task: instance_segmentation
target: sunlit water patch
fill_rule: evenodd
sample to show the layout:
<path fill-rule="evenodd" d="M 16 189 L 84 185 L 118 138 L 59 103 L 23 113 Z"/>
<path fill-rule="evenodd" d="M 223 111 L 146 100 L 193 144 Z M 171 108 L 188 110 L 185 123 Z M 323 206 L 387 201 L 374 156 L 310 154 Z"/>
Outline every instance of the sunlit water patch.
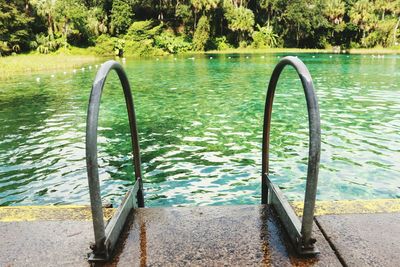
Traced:
<path fill-rule="evenodd" d="M 260 202 L 260 176 L 262 121 L 267 82 L 274 67 L 282 55 L 223 55 L 186 57 L 151 59 L 127 59 L 125 66 L 132 86 L 139 130 L 147 206 L 193 205 L 252 204 Z M 343 199 L 400 198 L 400 76 L 398 56 L 373 57 L 317 54 L 298 55 L 307 65 L 313 77 L 320 105 L 322 130 L 322 149 L 318 199 L 324 200 Z M 85 162 L 85 126 L 87 103 L 96 68 L 83 65 L 84 69 L 70 70 L 66 73 L 40 74 L 1 81 L 0 91 L 0 205 L 85 204 L 89 202 Z M 298 200 L 303 198 L 306 173 L 308 137 L 306 105 L 301 85 L 294 71 L 289 68 L 283 72 L 277 89 L 273 111 L 271 139 L 271 177 L 282 188 L 289 199 Z M 127 116 L 122 91 L 114 73 L 107 81 L 102 100 L 99 127 L 99 166 L 104 201 L 118 204 L 132 182 L 133 172 Z"/>

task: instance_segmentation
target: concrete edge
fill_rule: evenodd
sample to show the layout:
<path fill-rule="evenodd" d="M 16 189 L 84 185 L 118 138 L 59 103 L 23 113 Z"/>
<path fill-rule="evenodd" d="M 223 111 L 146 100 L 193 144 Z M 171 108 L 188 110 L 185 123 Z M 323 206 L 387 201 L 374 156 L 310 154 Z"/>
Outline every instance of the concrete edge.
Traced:
<path fill-rule="evenodd" d="M 87 221 L 91 221 L 91 213 L 90 206 L 78 205 L 60 205 L 54 206 L 51 205 L 47 206 L 12 206 L 0 207 L 0 222 L 34 221 L 62 221 L 66 220 Z M 376 199 L 374 200 L 350 200 L 328 201 L 317 201 L 315 216 L 338 214 L 359 214 L 382 213 L 389 213 L 400 212 L 400 199 Z M 303 202 L 298 201 L 294 202 L 290 202 L 298 216 L 302 216 Z M 117 209 L 111 208 L 104 208 L 104 212 L 105 220 L 109 220 Z"/>
<path fill-rule="evenodd" d="M 327 201 L 317 201 L 316 204 L 315 216 L 327 215 L 352 214 L 360 214 L 383 213 L 391 213 L 400 212 L 400 199 L 375 199 L 373 200 L 349 200 Z M 295 211 L 298 216 L 302 216 L 303 210 L 303 202 L 298 201 L 294 202 L 290 202 Z"/>
<path fill-rule="evenodd" d="M 92 221 L 90 206 L 68 205 L 62 205 L 52 206 L 48 206 L 14 206 L 0 207 L 0 222 L 8 222 L 31 221 L 66 221 L 70 220 L 77 221 Z M 112 216 L 116 209 L 110 208 L 103 208 L 104 215 L 104 219 L 109 220 Z"/>

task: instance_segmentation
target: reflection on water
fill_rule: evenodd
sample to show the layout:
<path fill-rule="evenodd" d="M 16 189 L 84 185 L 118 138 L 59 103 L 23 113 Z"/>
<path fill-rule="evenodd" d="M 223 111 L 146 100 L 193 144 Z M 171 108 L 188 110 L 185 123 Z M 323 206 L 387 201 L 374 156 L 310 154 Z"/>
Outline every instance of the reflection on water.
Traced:
<path fill-rule="evenodd" d="M 262 121 L 267 81 L 278 60 L 277 55 L 252 55 L 248 58 L 244 55 L 215 55 L 213 60 L 200 56 L 193 60 L 169 57 L 157 61 L 152 59 L 128 60 L 125 66 L 132 85 L 139 130 L 145 184 L 146 206 L 243 204 L 260 203 L 260 176 Z M 400 198 L 400 87 L 399 56 L 389 56 L 379 59 L 368 56 L 316 55 L 303 54 L 299 56 L 310 69 L 319 99 L 322 130 L 322 146 L 320 177 L 318 199 Z M 39 75 L 42 81 L 37 83 L 34 75 L 3 81 L 0 89 L 0 191 L 0 205 L 89 203 L 85 164 L 84 138 L 86 110 L 91 83 L 96 71 L 88 71 L 52 77 L 48 74 Z M 302 199 L 306 172 L 308 136 L 306 106 L 300 82 L 293 71 L 288 68 L 283 73 L 278 86 L 274 104 L 271 133 L 271 178 L 278 183 L 290 199 Z M 129 153 L 130 143 L 125 104 L 118 80 L 114 73 L 107 82 L 102 101 L 99 126 L 99 161 L 104 201 L 119 203 L 131 182 L 133 170 Z"/>

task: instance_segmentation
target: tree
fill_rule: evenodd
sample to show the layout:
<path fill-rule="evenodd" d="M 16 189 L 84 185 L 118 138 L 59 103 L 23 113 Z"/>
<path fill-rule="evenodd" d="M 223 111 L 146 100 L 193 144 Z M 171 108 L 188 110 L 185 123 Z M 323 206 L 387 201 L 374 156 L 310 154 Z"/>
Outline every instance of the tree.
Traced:
<path fill-rule="evenodd" d="M 238 33 L 239 38 L 239 42 L 243 40 L 245 36 L 245 33 L 250 33 L 253 31 L 253 27 L 255 22 L 254 18 L 254 14 L 251 10 L 246 8 L 242 6 L 236 7 L 229 1 L 225 1 L 224 4 L 225 13 L 225 17 L 228 22 L 228 28 L 233 31 Z"/>
<path fill-rule="evenodd" d="M 203 11 L 203 15 L 206 15 L 207 12 L 217 7 L 220 1 L 221 0 L 190 0 L 191 4 L 194 9 L 195 18 L 194 21 L 194 29 L 196 29 L 197 16 L 200 11 Z"/>
<path fill-rule="evenodd" d="M 268 25 L 264 27 L 259 26 L 258 24 L 257 27 L 258 31 L 254 31 L 252 35 L 253 41 L 253 46 L 256 48 L 267 48 L 276 47 L 278 35 L 275 34 L 273 30 L 272 26 Z"/>
<path fill-rule="evenodd" d="M 30 2 L 34 8 L 35 8 L 38 15 L 44 17 L 47 23 L 48 33 L 49 36 L 53 37 L 55 28 L 54 21 L 54 17 L 56 4 L 56 0 L 30 0 Z"/>
<path fill-rule="evenodd" d="M 374 4 L 375 8 L 375 9 L 379 14 L 380 12 L 380 18 L 381 20 L 385 20 L 385 16 L 387 13 L 391 13 L 394 11 L 396 4 L 398 1 L 394 0 L 376 0 Z"/>
<path fill-rule="evenodd" d="M 324 16 L 327 18 L 330 24 L 329 30 L 330 32 L 330 37 L 334 39 L 330 42 L 335 42 L 335 34 L 342 32 L 345 28 L 345 24 L 343 20 L 345 13 L 345 2 L 341 0 L 326 0 L 323 11 Z"/>
<path fill-rule="evenodd" d="M 124 34 L 129 27 L 133 21 L 133 15 L 134 15 L 131 9 L 131 7 L 129 3 L 129 0 L 114 0 L 112 7 L 111 15 L 111 19 L 112 31 L 116 33 L 117 35 L 122 34 Z"/>
<path fill-rule="evenodd" d="M 204 51 L 210 35 L 210 27 L 208 18 L 204 15 L 200 18 L 200 19 L 197 27 L 193 37 L 193 49 L 196 51 Z"/>
<path fill-rule="evenodd" d="M 350 18 L 353 23 L 358 26 L 362 34 L 362 37 L 361 41 L 364 46 L 365 46 L 365 42 L 366 34 L 369 30 L 373 28 L 374 22 L 376 22 L 376 17 L 373 11 L 373 5 L 367 0 L 358 0 L 353 6 L 350 11 Z"/>
<path fill-rule="evenodd" d="M 0 55 L 4 55 L 13 52 L 18 52 L 21 50 L 27 50 L 29 47 L 29 42 L 31 37 L 30 24 L 33 20 L 33 18 L 18 10 L 16 6 L 2 1 L 0 4 Z"/>
<path fill-rule="evenodd" d="M 100 8 L 99 7 L 95 7 L 88 10 L 88 16 L 87 21 L 88 19 L 88 26 L 90 30 L 91 31 L 97 36 L 104 34 L 108 32 L 108 28 L 107 23 L 108 17 L 106 13 Z"/>
<path fill-rule="evenodd" d="M 327 21 L 322 12 L 323 8 L 323 0 L 309 0 L 311 1 L 296 0 L 292 1 L 284 2 L 280 2 L 276 9 L 283 10 L 278 19 L 279 24 L 277 24 L 282 31 L 281 35 L 284 39 L 287 45 L 298 47 L 319 47 L 323 46 L 324 33 L 327 26 Z"/>
<path fill-rule="evenodd" d="M 195 10 L 195 11 L 200 12 L 198 11 L 203 11 L 205 12 L 216 8 L 218 5 L 220 1 L 221 0 L 191 0 L 191 3 Z"/>
<path fill-rule="evenodd" d="M 264 10 L 266 10 L 267 16 L 267 23 L 269 24 L 272 18 L 274 13 L 278 10 L 276 10 L 276 5 L 279 0 L 260 0 L 259 3 L 260 8 Z"/>
<path fill-rule="evenodd" d="M 326 0 L 325 5 L 325 7 L 323 11 L 325 16 L 327 17 L 330 22 L 337 25 L 341 23 L 343 19 L 345 12 L 345 3 L 341 0 Z"/>
<path fill-rule="evenodd" d="M 181 21 L 182 22 L 182 26 L 186 29 L 187 25 L 194 21 L 193 20 L 191 8 L 190 6 L 185 4 L 181 4 L 178 2 L 176 6 L 175 13 L 175 17 Z"/>
<path fill-rule="evenodd" d="M 88 26 L 88 19 L 89 13 L 86 7 L 78 0 L 71 0 L 67 1 L 57 1 L 55 9 L 55 16 L 56 26 L 57 32 L 61 34 L 62 38 L 66 45 L 67 42 L 74 45 L 78 46 L 83 45 L 87 45 L 91 43 L 91 37 L 95 35 Z"/>
<path fill-rule="evenodd" d="M 393 30 L 393 45 L 397 45 L 397 38 L 398 30 L 400 22 L 400 1 L 398 0 L 397 0 L 393 8 L 393 12 L 395 17 L 397 17 L 397 21 Z"/>

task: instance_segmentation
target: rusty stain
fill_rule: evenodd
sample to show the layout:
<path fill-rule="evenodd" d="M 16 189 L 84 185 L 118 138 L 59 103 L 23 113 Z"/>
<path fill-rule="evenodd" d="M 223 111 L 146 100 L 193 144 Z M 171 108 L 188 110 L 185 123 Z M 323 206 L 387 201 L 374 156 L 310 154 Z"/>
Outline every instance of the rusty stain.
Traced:
<path fill-rule="evenodd" d="M 144 222 L 141 222 L 140 229 L 140 266 L 147 266 L 147 243 L 146 230 L 146 226 Z"/>

